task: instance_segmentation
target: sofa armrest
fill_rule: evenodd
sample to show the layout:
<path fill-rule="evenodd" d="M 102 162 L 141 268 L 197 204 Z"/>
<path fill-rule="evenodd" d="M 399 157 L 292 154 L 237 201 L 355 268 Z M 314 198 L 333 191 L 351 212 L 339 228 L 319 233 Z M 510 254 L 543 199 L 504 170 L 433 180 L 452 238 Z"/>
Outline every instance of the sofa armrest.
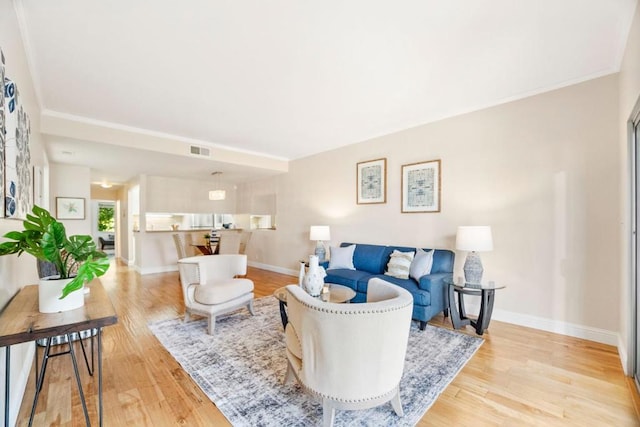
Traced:
<path fill-rule="evenodd" d="M 445 279 L 449 279 L 452 278 L 452 273 L 435 273 L 433 274 L 425 275 L 421 277 L 418 283 L 419 288 L 431 292 L 436 288 L 440 289 L 444 289 L 445 285 L 444 283 Z"/>
<path fill-rule="evenodd" d="M 435 312 L 446 310 L 448 306 L 448 285 L 445 284 L 445 280 L 452 278 L 452 273 L 436 273 L 427 275 L 421 277 L 418 284 L 420 289 L 428 291 L 430 293 L 431 305 L 434 308 Z"/>

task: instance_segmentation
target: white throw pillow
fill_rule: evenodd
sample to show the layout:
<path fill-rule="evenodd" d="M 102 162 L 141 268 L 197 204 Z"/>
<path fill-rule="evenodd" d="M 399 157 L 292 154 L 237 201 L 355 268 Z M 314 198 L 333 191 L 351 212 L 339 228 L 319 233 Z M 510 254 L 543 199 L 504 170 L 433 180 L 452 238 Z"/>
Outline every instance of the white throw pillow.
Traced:
<path fill-rule="evenodd" d="M 387 272 L 384 274 L 398 278 L 405 279 L 409 278 L 410 267 L 415 253 L 413 252 L 401 252 L 395 249 L 391 255 L 391 256 L 387 266 Z"/>
<path fill-rule="evenodd" d="M 410 268 L 410 277 L 418 281 L 421 277 L 425 275 L 430 274 L 432 267 L 433 263 L 433 259 L 434 249 L 427 252 L 417 247 L 417 251 Z"/>
<path fill-rule="evenodd" d="M 346 269 L 355 270 L 353 263 L 353 256 L 356 246 L 356 244 L 345 247 L 330 247 L 330 257 L 328 269 Z"/>

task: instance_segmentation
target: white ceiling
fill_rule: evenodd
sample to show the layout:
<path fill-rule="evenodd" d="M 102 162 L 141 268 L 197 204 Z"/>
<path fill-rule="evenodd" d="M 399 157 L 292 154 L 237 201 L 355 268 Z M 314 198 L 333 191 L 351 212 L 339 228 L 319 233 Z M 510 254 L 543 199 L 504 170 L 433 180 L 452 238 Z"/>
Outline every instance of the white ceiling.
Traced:
<path fill-rule="evenodd" d="M 44 111 L 67 116 L 71 122 L 97 121 L 136 132 L 154 132 L 178 140 L 183 139 L 287 159 L 295 159 L 389 133 L 619 71 L 636 0 L 446 0 L 410 0 L 399 2 L 376 0 L 272 1 L 152 0 L 16 0 L 16 6 L 39 100 Z M 65 143 L 101 149 L 102 170 L 120 180 L 137 171 L 155 171 L 152 161 L 189 176 L 189 162 L 177 162 L 168 167 L 166 158 L 106 149 L 109 137 L 96 141 L 69 141 L 69 134 L 48 138 L 50 160 L 62 163 Z M 240 179 L 252 179 L 250 169 Z M 90 161 L 77 154 L 75 162 Z"/>

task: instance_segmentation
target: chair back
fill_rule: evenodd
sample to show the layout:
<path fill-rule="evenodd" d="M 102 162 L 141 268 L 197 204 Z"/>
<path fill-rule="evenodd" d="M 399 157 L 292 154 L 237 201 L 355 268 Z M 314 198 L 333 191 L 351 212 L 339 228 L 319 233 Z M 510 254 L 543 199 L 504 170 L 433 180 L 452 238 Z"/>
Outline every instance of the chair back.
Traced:
<path fill-rule="evenodd" d="M 172 235 L 176 249 L 178 258 L 178 260 L 185 258 L 187 258 L 186 250 L 185 249 L 185 245 L 181 235 L 176 233 Z"/>
<path fill-rule="evenodd" d="M 246 254 L 247 247 L 250 241 L 252 236 L 252 232 L 248 231 L 244 231 L 240 233 L 241 235 L 239 250 L 240 255 L 241 254 Z"/>
<path fill-rule="evenodd" d="M 302 365 L 298 377 L 305 387 L 316 394 L 340 401 L 355 402 L 373 399 L 391 391 L 399 384 L 403 371 L 412 313 L 413 299 L 409 291 L 374 277 L 368 283 L 368 302 L 359 304 L 337 304 L 324 302 L 309 295 L 298 286 L 292 285 L 287 286 L 288 323 L 286 327 L 288 335 L 295 334 L 301 347 Z"/>
<path fill-rule="evenodd" d="M 240 245 L 241 237 L 240 233 L 233 232 L 231 233 L 222 233 L 220 237 L 219 249 L 218 254 L 239 254 L 240 250 Z"/>
<path fill-rule="evenodd" d="M 179 273 L 185 304 L 189 306 L 194 302 L 195 285 L 204 285 L 222 279 L 230 279 L 240 275 L 246 275 L 247 269 L 247 259 L 246 255 L 232 254 L 226 255 L 210 255 L 189 257 L 178 260 Z"/>

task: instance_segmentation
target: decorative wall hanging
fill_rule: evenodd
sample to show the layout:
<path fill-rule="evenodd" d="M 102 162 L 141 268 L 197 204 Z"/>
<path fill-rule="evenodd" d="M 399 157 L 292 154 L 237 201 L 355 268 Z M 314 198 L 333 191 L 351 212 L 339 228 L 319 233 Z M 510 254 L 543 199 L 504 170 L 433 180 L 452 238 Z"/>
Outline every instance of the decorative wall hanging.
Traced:
<path fill-rule="evenodd" d="M 5 164 L 4 160 L 5 142 L 5 111 L 4 92 L 5 70 L 5 63 L 4 54 L 0 48 L 0 201 L 4 201 L 4 186 Z M 4 208 L 0 208 L 0 218 L 4 216 Z"/>
<path fill-rule="evenodd" d="M 56 197 L 56 219 L 85 219 L 85 198 Z"/>
<path fill-rule="evenodd" d="M 441 184 L 440 179 L 440 160 L 434 160 L 430 161 L 422 162 L 402 166 L 402 207 L 401 212 L 405 213 L 428 212 L 440 212 L 440 188 Z"/>
<path fill-rule="evenodd" d="M 357 163 L 357 204 L 367 204 L 386 203 L 386 158 Z"/>
<path fill-rule="evenodd" d="M 24 219 L 32 207 L 32 193 L 31 161 L 29 145 L 30 131 L 30 121 L 20 102 L 19 92 L 16 84 L 5 75 L 3 79 L 4 85 L 4 121 L 5 128 L 4 141 L 4 215 L 8 218 Z"/>

